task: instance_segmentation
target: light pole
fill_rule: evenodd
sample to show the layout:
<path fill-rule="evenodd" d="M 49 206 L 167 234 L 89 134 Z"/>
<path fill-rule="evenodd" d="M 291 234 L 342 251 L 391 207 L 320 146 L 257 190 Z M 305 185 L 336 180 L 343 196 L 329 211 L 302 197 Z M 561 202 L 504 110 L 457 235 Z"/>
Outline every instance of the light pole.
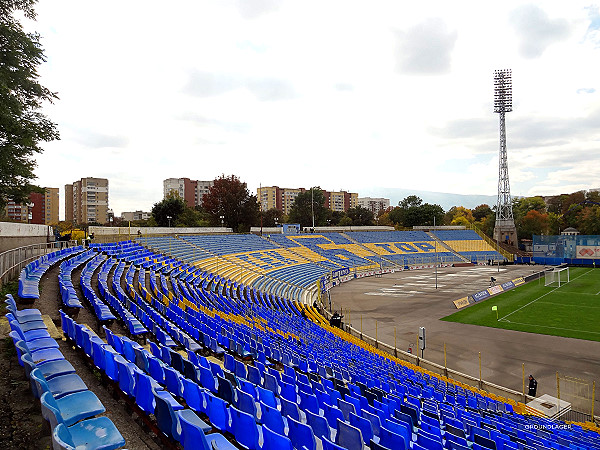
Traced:
<path fill-rule="evenodd" d="M 220 214 L 221 226 L 224 227 L 224 217 L 225 216 L 221 215 Z"/>
<path fill-rule="evenodd" d="M 170 229 L 171 225 L 171 222 L 172 216 L 168 215 L 166 217 L 168 220 L 168 226 Z"/>
<path fill-rule="evenodd" d="M 439 288 L 438 287 L 438 280 L 437 265 L 438 261 L 437 244 L 437 236 L 434 242 L 435 248 L 435 260 L 434 264 L 435 270 L 435 289 Z M 436 223 L 436 218 L 434 214 L 433 221 L 433 227 L 435 231 Z"/>
<path fill-rule="evenodd" d="M 28 203 L 27 202 L 28 212 L 28 224 L 31 224 L 32 218 L 32 208 L 34 207 L 34 203 L 32 202 Z"/>

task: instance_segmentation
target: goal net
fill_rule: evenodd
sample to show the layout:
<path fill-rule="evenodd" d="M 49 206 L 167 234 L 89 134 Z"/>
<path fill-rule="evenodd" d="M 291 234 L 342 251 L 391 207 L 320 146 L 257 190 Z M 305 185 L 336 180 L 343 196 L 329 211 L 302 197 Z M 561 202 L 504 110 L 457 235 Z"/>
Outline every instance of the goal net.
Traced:
<path fill-rule="evenodd" d="M 564 284 L 569 282 L 570 278 L 569 267 L 558 267 L 546 272 L 545 275 L 545 286 L 557 286 L 559 287 Z"/>

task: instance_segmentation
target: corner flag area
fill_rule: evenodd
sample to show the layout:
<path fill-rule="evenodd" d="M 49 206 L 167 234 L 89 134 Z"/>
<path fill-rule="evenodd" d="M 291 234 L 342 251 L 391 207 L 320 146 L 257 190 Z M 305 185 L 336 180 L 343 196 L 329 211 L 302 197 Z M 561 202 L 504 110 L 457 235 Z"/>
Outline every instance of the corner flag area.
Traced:
<path fill-rule="evenodd" d="M 596 341 L 600 341 L 600 283 L 600 269 L 572 267 L 570 271 L 570 282 L 555 286 L 545 286 L 542 278 L 471 306 L 441 319 L 441 320 L 513 330 Z"/>

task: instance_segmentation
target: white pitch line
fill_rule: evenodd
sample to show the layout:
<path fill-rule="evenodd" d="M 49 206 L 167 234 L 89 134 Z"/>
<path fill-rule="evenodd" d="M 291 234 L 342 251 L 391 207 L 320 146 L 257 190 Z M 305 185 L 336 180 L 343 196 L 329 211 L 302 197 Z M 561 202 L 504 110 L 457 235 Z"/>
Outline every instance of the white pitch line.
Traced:
<path fill-rule="evenodd" d="M 499 320 L 505 319 L 511 315 L 526 307 L 542 298 L 559 289 L 561 287 L 557 287 L 528 303 L 504 316 L 500 319 Z M 585 272 L 578 276 L 572 279 L 573 280 L 574 280 L 584 275 L 585 275 L 593 270 L 594 269 L 591 269 L 587 272 Z"/>
<path fill-rule="evenodd" d="M 529 323 L 516 322 L 504 319 L 498 319 L 501 321 L 507 322 L 513 324 L 518 324 L 528 326 L 538 326 L 543 328 L 547 328 L 566 331 L 579 332 L 591 334 L 596 334 L 600 335 L 600 332 L 583 330 L 579 329 L 572 329 L 561 327 L 557 327 L 545 325 L 541 325 Z"/>

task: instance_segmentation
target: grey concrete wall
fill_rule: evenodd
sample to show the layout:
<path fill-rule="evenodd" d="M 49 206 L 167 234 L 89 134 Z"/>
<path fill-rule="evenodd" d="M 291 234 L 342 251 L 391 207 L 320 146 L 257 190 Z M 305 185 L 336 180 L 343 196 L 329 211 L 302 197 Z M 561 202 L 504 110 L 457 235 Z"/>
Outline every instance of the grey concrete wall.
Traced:
<path fill-rule="evenodd" d="M 0 253 L 11 249 L 38 243 L 45 243 L 54 239 L 52 227 L 45 225 L 28 224 L 5 222 L 0 222 Z"/>

